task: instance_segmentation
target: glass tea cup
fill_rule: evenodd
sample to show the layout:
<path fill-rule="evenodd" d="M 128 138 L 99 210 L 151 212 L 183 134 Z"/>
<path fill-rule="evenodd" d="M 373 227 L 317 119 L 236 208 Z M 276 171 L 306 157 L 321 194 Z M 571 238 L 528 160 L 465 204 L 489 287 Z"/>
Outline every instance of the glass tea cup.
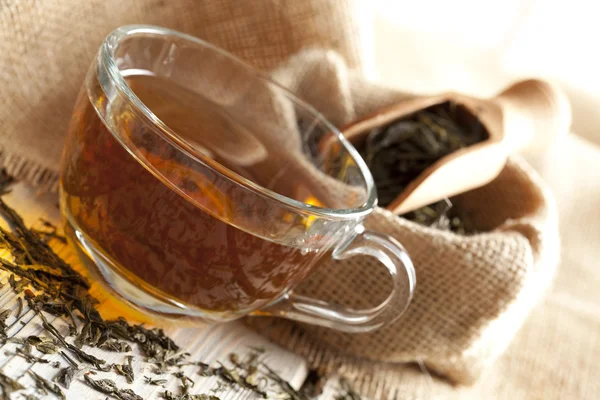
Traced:
<path fill-rule="evenodd" d="M 124 26 L 107 36 L 89 70 L 74 110 L 64 151 L 61 169 L 60 203 L 69 238 L 75 243 L 92 273 L 132 305 L 164 316 L 194 318 L 211 321 L 226 321 L 249 315 L 273 315 L 350 332 L 372 331 L 399 318 L 410 302 L 415 284 L 415 274 L 410 258 L 396 239 L 363 229 L 363 220 L 377 204 L 372 175 L 356 151 L 322 115 L 266 76 L 222 50 L 197 38 L 155 26 Z M 292 290 L 323 260 L 330 258 L 340 260 L 359 255 L 374 256 L 386 267 L 393 282 L 391 294 L 375 308 L 358 310 L 295 294 Z"/>

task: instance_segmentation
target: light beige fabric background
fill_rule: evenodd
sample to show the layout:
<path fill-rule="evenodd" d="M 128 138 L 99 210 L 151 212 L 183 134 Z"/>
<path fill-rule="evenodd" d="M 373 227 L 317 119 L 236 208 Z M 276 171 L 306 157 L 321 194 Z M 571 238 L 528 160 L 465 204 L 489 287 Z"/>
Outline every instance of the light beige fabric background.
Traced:
<path fill-rule="evenodd" d="M 573 131 L 595 143 L 600 145 L 600 115 L 597 111 L 600 107 L 600 57 L 594 49 L 600 36 L 600 25 L 595 22 L 600 12 L 600 3 L 587 0 L 559 1 L 535 0 L 507 0 L 494 2 L 473 0 L 457 0 L 450 2 L 439 0 L 421 2 L 417 1 L 373 0 L 362 14 L 371 13 L 370 20 L 374 21 L 372 59 L 369 69 L 371 76 L 406 90 L 429 91 L 454 90 L 479 96 L 491 95 L 510 82 L 532 76 L 558 82 L 569 97 L 573 110 Z"/>

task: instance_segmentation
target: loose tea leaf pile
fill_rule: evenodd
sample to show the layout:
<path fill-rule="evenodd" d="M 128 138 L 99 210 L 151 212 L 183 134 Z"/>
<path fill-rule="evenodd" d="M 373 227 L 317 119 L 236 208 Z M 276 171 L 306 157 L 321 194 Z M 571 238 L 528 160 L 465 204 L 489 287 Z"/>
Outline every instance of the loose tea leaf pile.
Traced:
<path fill-rule="evenodd" d="M 159 398 L 175 400 L 219 400 L 218 393 L 225 389 L 253 392 L 255 397 L 300 400 L 310 400 L 307 395 L 296 390 L 263 362 L 263 351 L 256 348 L 243 359 L 234 354 L 230 355 L 228 365 L 211 366 L 200 361 L 189 360 L 189 354 L 182 349 L 160 329 L 129 324 L 125 319 L 104 320 L 96 309 L 98 301 L 89 294 L 90 285 L 83 277 L 53 251 L 49 244 L 51 240 L 65 241 L 50 222 L 43 220 L 43 230 L 28 229 L 21 217 L 0 198 L 0 214 L 10 226 L 10 231 L 0 227 L 0 248 L 9 251 L 11 258 L 0 258 L 0 270 L 8 271 L 11 290 L 19 297 L 16 315 L 8 309 L 0 309 L 0 347 L 10 343 L 17 347 L 13 355 L 22 357 L 31 364 L 44 363 L 56 368 L 57 372 L 50 380 L 29 369 L 28 374 L 35 383 L 35 388 L 25 386 L 0 371 L 0 399 L 12 399 L 16 393 L 28 400 L 50 397 L 65 399 L 65 393 L 76 379 L 110 398 L 124 400 L 142 400 L 141 396 L 129 388 L 121 387 L 112 379 L 92 377 L 100 372 L 124 376 L 128 384 L 135 382 L 151 386 L 165 386 L 167 373 L 180 381 L 178 393 L 162 390 Z M 40 320 L 45 336 L 27 336 L 9 335 L 12 328 L 29 311 L 33 311 Z M 112 364 L 89 353 L 87 348 L 97 348 L 112 352 L 125 353 L 122 364 Z M 191 394 L 195 381 L 206 377 L 216 377 L 220 380 L 211 393 Z M 0 196 L 6 193 L 12 179 L 0 171 Z M 49 316 L 57 317 L 68 324 L 68 334 L 62 335 Z M 130 354 L 136 347 L 146 367 L 141 370 L 134 370 L 134 355 Z M 51 362 L 43 356 L 60 354 L 65 362 Z M 193 376 L 185 375 L 181 368 L 191 366 L 198 368 Z"/>
<path fill-rule="evenodd" d="M 418 176 L 440 159 L 456 151 L 488 139 L 488 134 L 477 118 L 473 117 L 462 107 L 452 102 L 446 102 L 428 108 L 379 128 L 372 130 L 363 144 L 357 145 L 357 149 L 373 174 L 381 207 L 386 207 Z M 403 215 L 403 217 L 421 224 L 462 233 L 467 233 L 473 230 L 466 219 L 447 199 Z"/>

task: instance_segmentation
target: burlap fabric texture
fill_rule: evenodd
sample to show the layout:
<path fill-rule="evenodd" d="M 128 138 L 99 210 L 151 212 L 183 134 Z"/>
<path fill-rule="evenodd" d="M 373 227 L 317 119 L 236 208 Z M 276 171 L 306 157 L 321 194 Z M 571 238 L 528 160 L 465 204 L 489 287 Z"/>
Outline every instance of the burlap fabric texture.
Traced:
<path fill-rule="evenodd" d="M 452 199 L 455 205 L 465 210 L 482 233 L 470 236 L 462 236 L 416 225 L 379 208 L 365 221 L 368 228 L 391 235 L 404 245 L 412 258 L 417 272 L 417 287 L 413 302 L 404 316 L 393 324 L 370 334 L 350 334 L 276 319 L 250 318 L 247 322 L 276 341 L 305 355 L 323 368 L 323 359 L 336 360 L 329 363 L 333 369 L 356 356 L 366 359 L 393 363 L 422 362 L 431 369 L 457 383 L 471 383 L 503 352 L 529 313 L 551 283 L 558 262 L 559 242 L 555 205 L 543 183 L 527 164 L 515 157 L 510 160 L 499 177 L 490 184 Z M 341 58 L 332 52 L 305 51 L 291 59 L 274 73 L 275 77 L 318 108 L 328 118 L 340 126 L 375 109 L 408 98 L 406 94 L 372 85 L 349 72 Z M 385 298 L 390 288 L 383 269 L 375 259 L 364 257 L 340 262 L 330 261 L 320 267 L 297 289 L 300 293 L 358 308 L 370 307 Z M 359 362 L 365 374 L 386 366 Z M 385 374 L 374 373 L 369 380 L 385 379 Z"/>
<path fill-rule="evenodd" d="M 254 1 L 219 0 L 89 0 L 58 0 L 31 2 L 9 1 L 0 8 L 0 93 L 2 100 L 0 107 L 0 166 L 6 167 L 12 175 L 29 181 L 39 187 L 56 188 L 60 156 L 71 112 L 85 75 L 104 37 L 119 26 L 130 24 L 149 24 L 167 27 L 199 37 L 227 50 L 244 59 L 259 69 L 271 69 L 305 46 L 316 46 L 338 50 L 352 68 L 361 68 L 361 34 L 358 5 L 355 0 L 319 0 L 297 1 L 262 0 Z"/>

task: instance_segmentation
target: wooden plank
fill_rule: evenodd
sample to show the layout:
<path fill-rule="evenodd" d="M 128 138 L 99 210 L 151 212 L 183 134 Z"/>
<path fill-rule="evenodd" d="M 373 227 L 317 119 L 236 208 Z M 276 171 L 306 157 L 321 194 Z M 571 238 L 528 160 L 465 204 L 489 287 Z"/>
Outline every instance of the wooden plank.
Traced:
<path fill-rule="evenodd" d="M 165 331 L 178 344 L 189 352 L 191 361 L 202 361 L 206 363 L 226 362 L 228 355 L 233 352 L 243 357 L 253 346 L 266 349 L 264 361 L 295 387 L 299 387 L 307 376 L 307 364 L 304 359 L 278 346 L 236 321 L 220 325 L 198 324 L 181 327 L 176 324 L 163 322 Z M 113 372 L 99 373 L 92 378 L 97 379 L 109 377 L 115 381 L 119 387 L 132 389 L 145 399 L 160 398 L 160 392 L 168 389 L 177 393 L 180 380 L 169 374 L 159 378 L 169 379 L 164 388 L 146 384 L 140 378 L 144 375 L 150 375 L 151 364 L 144 363 L 134 347 L 134 352 L 125 354 L 109 352 L 95 348 L 85 348 L 87 352 L 105 359 L 109 363 L 124 363 L 126 354 L 134 355 L 133 367 L 136 377 L 135 383 L 128 385 L 124 377 L 118 376 Z M 45 218 L 60 227 L 60 214 L 55 195 L 37 193 L 26 184 L 17 184 L 9 195 L 5 196 L 5 201 L 22 215 L 28 227 L 39 225 L 39 218 Z M 42 334 L 41 320 L 25 304 L 18 320 L 16 313 L 19 306 L 17 297 L 8 284 L 9 273 L 4 271 L 0 275 L 0 283 L 4 285 L 0 289 L 0 309 L 12 309 L 14 314 L 7 320 L 9 336 L 17 334 L 21 337 Z M 31 364 L 15 353 L 16 344 L 7 343 L 0 350 L 0 371 L 28 387 L 34 386 L 33 378 L 26 372 L 32 370 L 47 379 L 52 379 L 58 370 L 50 364 Z M 218 386 L 217 377 L 205 378 L 198 376 L 198 366 L 187 366 L 182 369 L 185 374 L 197 381 L 190 393 L 209 393 Z M 81 374 L 72 384 L 66 394 L 68 399 L 106 398 L 83 383 Z M 227 389 L 216 394 L 222 399 L 251 399 L 255 396 L 247 391 Z M 60 256 L 72 264 L 78 263 L 77 257 L 69 246 L 59 245 L 54 248 Z M 98 288 L 91 289 L 102 303 L 100 309 L 112 306 L 110 296 Z M 51 321 L 65 335 L 69 328 L 64 320 L 57 318 Z M 57 361 L 63 366 L 67 365 L 63 357 L 57 354 L 43 356 L 51 362 Z"/>

